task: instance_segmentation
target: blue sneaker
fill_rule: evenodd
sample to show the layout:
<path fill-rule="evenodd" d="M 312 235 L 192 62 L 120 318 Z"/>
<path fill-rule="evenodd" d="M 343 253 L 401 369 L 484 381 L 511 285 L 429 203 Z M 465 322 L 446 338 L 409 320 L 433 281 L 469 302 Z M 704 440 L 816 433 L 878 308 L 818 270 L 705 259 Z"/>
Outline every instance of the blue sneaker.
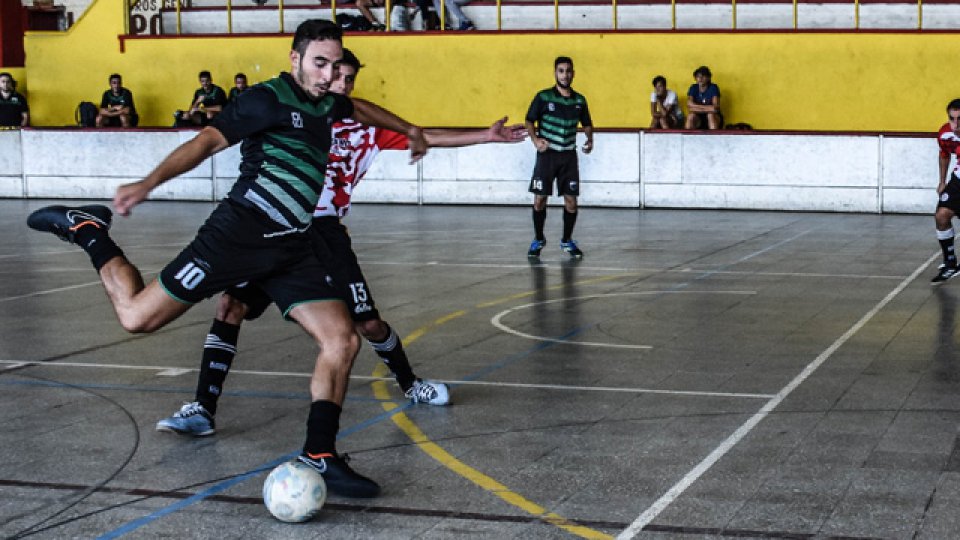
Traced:
<path fill-rule="evenodd" d="M 414 403 L 424 403 L 432 405 L 448 405 L 450 402 L 449 390 L 446 384 L 434 381 L 417 379 L 411 387 L 405 392 L 405 396 Z"/>
<path fill-rule="evenodd" d="M 583 253 L 572 239 L 566 242 L 562 241 L 560 243 L 560 249 L 565 252 L 569 254 L 573 259 L 583 259 Z"/>
<path fill-rule="evenodd" d="M 213 416 L 201 405 L 197 402 L 191 402 L 183 405 L 181 409 L 173 415 L 158 422 L 156 426 L 156 431 L 167 431 L 185 435 L 200 436 L 206 436 L 215 433 L 215 425 Z"/>
<path fill-rule="evenodd" d="M 542 250 L 545 245 L 545 240 L 534 239 L 532 242 L 528 251 L 528 258 L 539 258 Z"/>

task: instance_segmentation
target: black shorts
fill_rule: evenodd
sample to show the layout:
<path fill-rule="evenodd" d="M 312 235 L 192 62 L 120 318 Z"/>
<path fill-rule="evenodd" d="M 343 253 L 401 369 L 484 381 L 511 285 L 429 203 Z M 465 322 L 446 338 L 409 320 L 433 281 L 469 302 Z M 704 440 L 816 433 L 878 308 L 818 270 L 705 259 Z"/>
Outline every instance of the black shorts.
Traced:
<path fill-rule="evenodd" d="M 379 319 L 379 314 L 374 302 L 370 288 L 366 281 L 352 247 L 350 238 L 346 228 L 336 216 L 315 218 L 306 234 L 310 240 L 314 253 L 323 261 L 326 272 L 316 275 L 313 279 L 322 280 L 336 290 L 339 299 L 346 303 L 353 321 L 358 322 Z M 270 296 L 260 288 L 258 283 L 229 288 L 228 293 L 248 306 L 248 312 L 245 319 L 252 320 L 260 316 L 270 304 Z"/>
<path fill-rule="evenodd" d="M 229 200 L 222 201 L 200 229 L 192 242 L 170 263 L 160 273 L 158 280 L 163 289 L 175 300 L 189 304 L 193 304 L 238 284 L 255 281 L 277 305 L 286 318 L 293 307 L 305 303 L 340 299 L 337 291 L 325 280 L 317 276 L 326 276 L 326 269 L 314 253 L 306 233 L 277 234 L 278 226 L 258 211 Z"/>
<path fill-rule="evenodd" d="M 697 129 L 708 129 L 709 125 L 708 116 L 709 113 L 691 113 L 691 116 L 698 117 Z M 718 113 L 718 128 L 723 128 L 724 124 L 724 119 L 722 113 Z"/>
<path fill-rule="evenodd" d="M 944 191 L 940 194 L 937 208 L 945 207 L 954 212 L 954 214 L 960 215 L 960 178 L 955 174 L 951 174 L 951 178 L 946 185 Z"/>
<path fill-rule="evenodd" d="M 553 194 L 553 188 L 554 178 L 557 182 L 557 195 L 569 195 L 575 197 L 579 195 L 580 178 L 579 173 L 577 152 L 573 150 L 560 152 L 548 150 L 538 153 L 535 166 L 529 188 L 530 193 L 543 196 L 549 196 Z"/>

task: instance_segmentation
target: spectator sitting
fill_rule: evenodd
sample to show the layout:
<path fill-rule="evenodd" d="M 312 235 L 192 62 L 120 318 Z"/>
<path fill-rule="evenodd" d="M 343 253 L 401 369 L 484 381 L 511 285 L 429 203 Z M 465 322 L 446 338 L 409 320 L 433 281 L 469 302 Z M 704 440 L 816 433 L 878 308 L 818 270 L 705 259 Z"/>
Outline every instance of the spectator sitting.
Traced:
<path fill-rule="evenodd" d="M 0 127 L 25 127 L 29 126 L 29 110 L 26 98 L 23 95 L 16 92 L 16 81 L 9 72 L 2 72 L 0 75 Z"/>
<path fill-rule="evenodd" d="M 467 4 L 470 0 L 444 0 L 447 14 L 453 14 L 459 23 L 457 30 L 461 31 L 476 30 L 476 27 L 472 21 L 464 14 L 460 8 L 460 6 Z M 433 4 L 436 11 L 440 14 L 440 0 L 433 0 Z M 445 22 L 449 22 L 449 17 L 445 16 Z"/>
<path fill-rule="evenodd" d="M 672 90 L 668 89 L 665 77 L 658 75 L 651 81 L 655 90 L 651 93 L 650 104 L 652 120 L 649 129 L 677 129 L 681 127 L 683 123 L 683 113 L 680 107 L 677 94 Z"/>
<path fill-rule="evenodd" d="M 176 111 L 175 116 L 176 121 L 175 126 L 179 127 L 186 126 L 206 126 L 222 109 L 227 102 L 226 95 L 222 88 L 213 84 L 210 72 L 205 70 L 198 74 L 199 81 L 201 86 L 194 92 L 192 104 L 188 111 Z"/>
<path fill-rule="evenodd" d="M 136 112 L 132 94 L 128 89 L 123 87 L 121 74 L 110 74 L 109 81 L 110 88 L 104 92 L 100 104 L 100 108 L 95 121 L 95 127 L 135 127 L 138 122 L 138 116 Z"/>
<path fill-rule="evenodd" d="M 385 0 L 357 0 L 356 5 L 358 9 L 366 20 L 370 23 L 373 31 L 381 31 L 385 30 L 385 26 L 379 22 L 370 10 L 371 6 L 385 6 Z M 392 5 L 396 3 L 391 1 Z"/>
<path fill-rule="evenodd" d="M 241 94 L 249 88 L 247 78 L 244 73 L 237 73 L 234 78 L 235 86 L 230 91 L 228 97 L 228 103 L 232 103 Z"/>
<path fill-rule="evenodd" d="M 716 130 L 723 127 L 723 118 L 720 106 L 720 92 L 719 87 L 711 82 L 711 73 L 709 67 L 701 66 L 693 73 L 696 83 L 690 86 L 687 94 L 688 98 L 687 104 L 689 114 L 686 121 L 685 129 L 701 129 L 705 127 L 711 130 Z"/>

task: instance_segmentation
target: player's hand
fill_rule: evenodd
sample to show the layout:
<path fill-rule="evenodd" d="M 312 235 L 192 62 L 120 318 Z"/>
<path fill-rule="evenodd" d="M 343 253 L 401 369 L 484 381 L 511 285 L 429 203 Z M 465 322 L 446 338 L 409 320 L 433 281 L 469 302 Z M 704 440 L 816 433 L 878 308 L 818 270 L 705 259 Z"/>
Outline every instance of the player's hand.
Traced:
<path fill-rule="evenodd" d="M 133 207 L 146 199 L 150 191 L 143 181 L 118 186 L 113 201 L 115 212 L 123 216 L 129 216 Z"/>
<path fill-rule="evenodd" d="M 538 152 L 543 153 L 548 149 L 548 143 L 544 138 L 534 137 L 533 141 Z"/>
<path fill-rule="evenodd" d="M 488 129 L 488 142 L 509 142 L 514 143 L 522 141 L 527 137 L 527 132 L 524 124 L 515 124 L 508 126 L 504 125 L 509 118 L 505 116 L 493 124 Z"/>
<path fill-rule="evenodd" d="M 945 181 L 940 181 L 938 185 L 937 190 L 938 195 L 942 194 L 945 189 L 946 185 Z"/>
<path fill-rule="evenodd" d="M 582 149 L 585 154 L 589 154 L 592 151 L 593 147 L 593 140 L 589 140 L 583 145 Z"/>
<path fill-rule="evenodd" d="M 427 154 L 428 146 L 423 130 L 418 127 L 413 127 L 408 133 L 409 145 L 411 158 L 410 163 L 413 164 L 420 160 Z"/>

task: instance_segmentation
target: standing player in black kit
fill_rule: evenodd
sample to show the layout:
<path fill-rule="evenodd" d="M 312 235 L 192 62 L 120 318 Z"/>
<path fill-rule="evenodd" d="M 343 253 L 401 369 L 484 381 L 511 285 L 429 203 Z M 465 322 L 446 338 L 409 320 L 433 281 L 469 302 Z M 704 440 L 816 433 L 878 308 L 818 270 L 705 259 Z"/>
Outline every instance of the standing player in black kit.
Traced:
<path fill-rule="evenodd" d="M 529 191 L 534 194 L 533 217 L 535 237 L 529 248 L 528 258 L 538 259 L 546 241 L 543 230 L 546 219 L 547 198 L 553 194 L 553 181 L 557 180 L 557 193 L 564 198 L 563 232 L 559 248 L 575 259 L 582 259 L 583 253 L 571 237 L 578 214 L 577 200 L 580 181 L 576 146 L 577 124 L 582 125 L 587 139 L 583 147 L 583 153 L 590 153 L 593 148 L 593 131 L 592 122 L 585 97 L 572 89 L 571 84 L 574 77 L 573 60 L 568 57 L 562 56 L 555 59 L 555 86 L 539 91 L 531 103 L 526 116 L 526 125 L 530 138 L 538 153 Z"/>

